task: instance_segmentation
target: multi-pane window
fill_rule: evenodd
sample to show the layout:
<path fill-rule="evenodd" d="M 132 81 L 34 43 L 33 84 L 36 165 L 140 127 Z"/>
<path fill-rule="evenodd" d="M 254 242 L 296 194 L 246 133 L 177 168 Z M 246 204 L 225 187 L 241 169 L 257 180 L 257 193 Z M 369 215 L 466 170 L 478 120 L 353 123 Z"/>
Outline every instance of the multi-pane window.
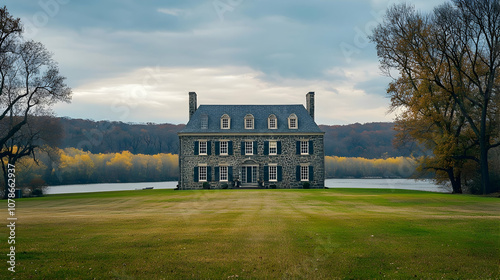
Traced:
<path fill-rule="evenodd" d="M 245 142 L 245 155 L 253 155 L 253 143 L 252 141 L 249 141 Z"/>
<path fill-rule="evenodd" d="M 291 114 L 288 119 L 289 129 L 297 129 L 298 127 L 297 120 L 297 116 L 295 114 Z"/>
<path fill-rule="evenodd" d="M 220 141 L 220 154 L 223 155 L 228 155 L 228 141 Z"/>
<path fill-rule="evenodd" d="M 277 119 L 275 115 L 271 115 L 270 117 L 269 115 L 268 122 L 268 128 L 271 129 L 277 129 Z"/>
<path fill-rule="evenodd" d="M 200 182 L 207 181 L 207 166 L 199 166 L 199 180 Z"/>
<path fill-rule="evenodd" d="M 275 141 L 270 141 L 269 144 L 269 155 L 277 155 L 277 142 Z"/>
<path fill-rule="evenodd" d="M 207 141 L 199 141 L 199 154 L 202 155 L 207 155 Z"/>
<path fill-rule="evenodd" d="M 228 115 L 226 114 L 222 116 L 221 121 L 221 129 L 230 129 L 230 119 Z"/>
<path fill-rule="evenodd" d="M 300 144 L 300 151 L 301 155 L 305 155 L 309 154 L 309 141 L 301 141 Z"/>
<path fill-rule="evenodd" d="M 300 177 L 301 181 L 309 181 L 309 166 L 301 166 L 300 169 Z"/>
<path fill-rule="evenodd" d="M 220 176 L 219 181 L 228 181 L 228 166 L 220 166 L 219 168 Z"/>
<path fill-rule="evenodd" d="M 277 181 L 277 166 L 274 166 L 270 165 L 269 168 L 269 181 Z"/>
<path fill-rule="evenodd" d="M 249 114 L 250 115 L 246 115 L 244 120 L 245 124 L 245 129 L 254 129 L 254 119 L 253 115 Z"/>

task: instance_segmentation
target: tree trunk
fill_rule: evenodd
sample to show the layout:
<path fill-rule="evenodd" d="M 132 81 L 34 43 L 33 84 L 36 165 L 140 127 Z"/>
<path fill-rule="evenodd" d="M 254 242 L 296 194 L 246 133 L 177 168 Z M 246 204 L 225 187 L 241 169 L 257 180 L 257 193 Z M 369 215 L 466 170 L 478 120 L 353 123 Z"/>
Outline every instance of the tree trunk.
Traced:
<path fill-rule="evenodd" d="M 454 174 L 453 169 L 449 169 L 448 172 L 447 171 L 451 183 L 452 189 L 452 193 L 455 194 L 460 194 L 462 193 L 461 180 L 461 176 L 460 172 L 456 177 Z"/>
<path fill-rule="evenodd" d="M 481 179 L 481 183 L 482 193 L 484 194 L 488 194 L 489 190 L 489 182 L 490 184 L 489 175 L 488 154 L 488 149 L 487 144 L 485 141 L 481 141 L 480 144 L 480 159 Z"/>

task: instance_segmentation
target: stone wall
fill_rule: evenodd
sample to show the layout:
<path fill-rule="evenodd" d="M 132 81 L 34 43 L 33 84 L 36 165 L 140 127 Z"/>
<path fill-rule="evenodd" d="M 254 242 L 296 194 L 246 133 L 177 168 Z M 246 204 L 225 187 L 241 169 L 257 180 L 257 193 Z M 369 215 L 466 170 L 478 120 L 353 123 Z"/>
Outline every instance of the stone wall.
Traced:
<path fill-rule="evenodd" d="M 205 164 L 212 167 L 211 169 L 212 181 L 209 182 L 212 188 L 220 188 L 227 182 L 218 182 L 215 176 L 215 167 L 221 165 L 233 166 L 233 181 L 227 183 L 229 187 L 233 187 L 235 181 L 241 179 L 240 169 L 243 164 L 250 161 L 255 162 L 258 166 L 257 177 L 262 187 L 269 187 L 274 184 L 278 188 L 301 188 L 304 182 L 297 181 L 296 174 L 296 167 L 302 164 L 313 166 L 314 175 L 312 182 L 310 180 L 311 188 L 324 188 L 324 150 L 323 135 L 256 135 L 234 136 L 235 135 L 200 136 L 180 135 L 180 149 L 179 166 L 180 172 L 179 187 L 182 189 L 201 189 L 204 182 L 194 182 L 194 169 L 201 164 Z M 270 164 L 276 164 L 282 168 L 282 180 L 279 182 L 268 182 L 264 181 L 264 167 Z M 301 140 L 310 140 L 313 144 L 313 155 L 296 155 L 296 142 Z M 232 155 L 216 155 L 216 142 L 224 140 L 232 141 L 233 145 Z M 265 141 L 281 141 L 281 154 L 277 155 L 265 155 L 264 148 Z M 240 143 L 246 141 L 257 141 L 257 155 L 241 155 L 241 148 Z M 195 155 L 195 141 L 210 141 L 211 155 Z"/>

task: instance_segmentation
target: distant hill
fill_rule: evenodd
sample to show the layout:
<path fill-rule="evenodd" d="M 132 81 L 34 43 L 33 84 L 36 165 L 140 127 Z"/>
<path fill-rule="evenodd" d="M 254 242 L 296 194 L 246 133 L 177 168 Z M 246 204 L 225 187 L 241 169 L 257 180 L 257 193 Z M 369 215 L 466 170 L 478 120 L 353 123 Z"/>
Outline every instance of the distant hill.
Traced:
<path fill-rule="evenodd" d="M 162 124 L 135 124 L 119 122 L 85 120 L 79 119 L 59 118 L 64 134 L 59 147 L 62 148 L 73 147 L 96 153 L 114 153 L 127 150 L 135 154 L 149 154 L 168 153 L 177 154 L 179 147 L 177 133 L 186 125 Z M 335 125 L 331 126 L 321 125 L 320 127 L 325 133 L 325 155 L 351 157 L 379 158 L 383 157 L 406 156 L 410 155 L 410 151 L 404 151 L 395 149 L 392 144 L 395 133 L 393 129 L 395 123 L 373 123 L 361 124 L 357 123 L 349 125 Z"/>

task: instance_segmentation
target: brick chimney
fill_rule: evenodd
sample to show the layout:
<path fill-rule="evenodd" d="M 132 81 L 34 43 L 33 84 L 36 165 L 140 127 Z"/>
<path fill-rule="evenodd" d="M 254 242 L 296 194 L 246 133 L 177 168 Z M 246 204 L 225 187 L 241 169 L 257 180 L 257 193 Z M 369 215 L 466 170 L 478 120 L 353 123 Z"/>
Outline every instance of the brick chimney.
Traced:
<path fill-rule="evenodd" d="M 308 92 L 306 96 L 306 108 L 308 112 L 313 119 L 314 121 L 314 92 Z"/>
<path fill-rule="evenodd" d="M 197 109 L 197 94 L 194 92 L 189 92 L 189 118 L 190 120 L 193 114 L 194 114 Z"/>

